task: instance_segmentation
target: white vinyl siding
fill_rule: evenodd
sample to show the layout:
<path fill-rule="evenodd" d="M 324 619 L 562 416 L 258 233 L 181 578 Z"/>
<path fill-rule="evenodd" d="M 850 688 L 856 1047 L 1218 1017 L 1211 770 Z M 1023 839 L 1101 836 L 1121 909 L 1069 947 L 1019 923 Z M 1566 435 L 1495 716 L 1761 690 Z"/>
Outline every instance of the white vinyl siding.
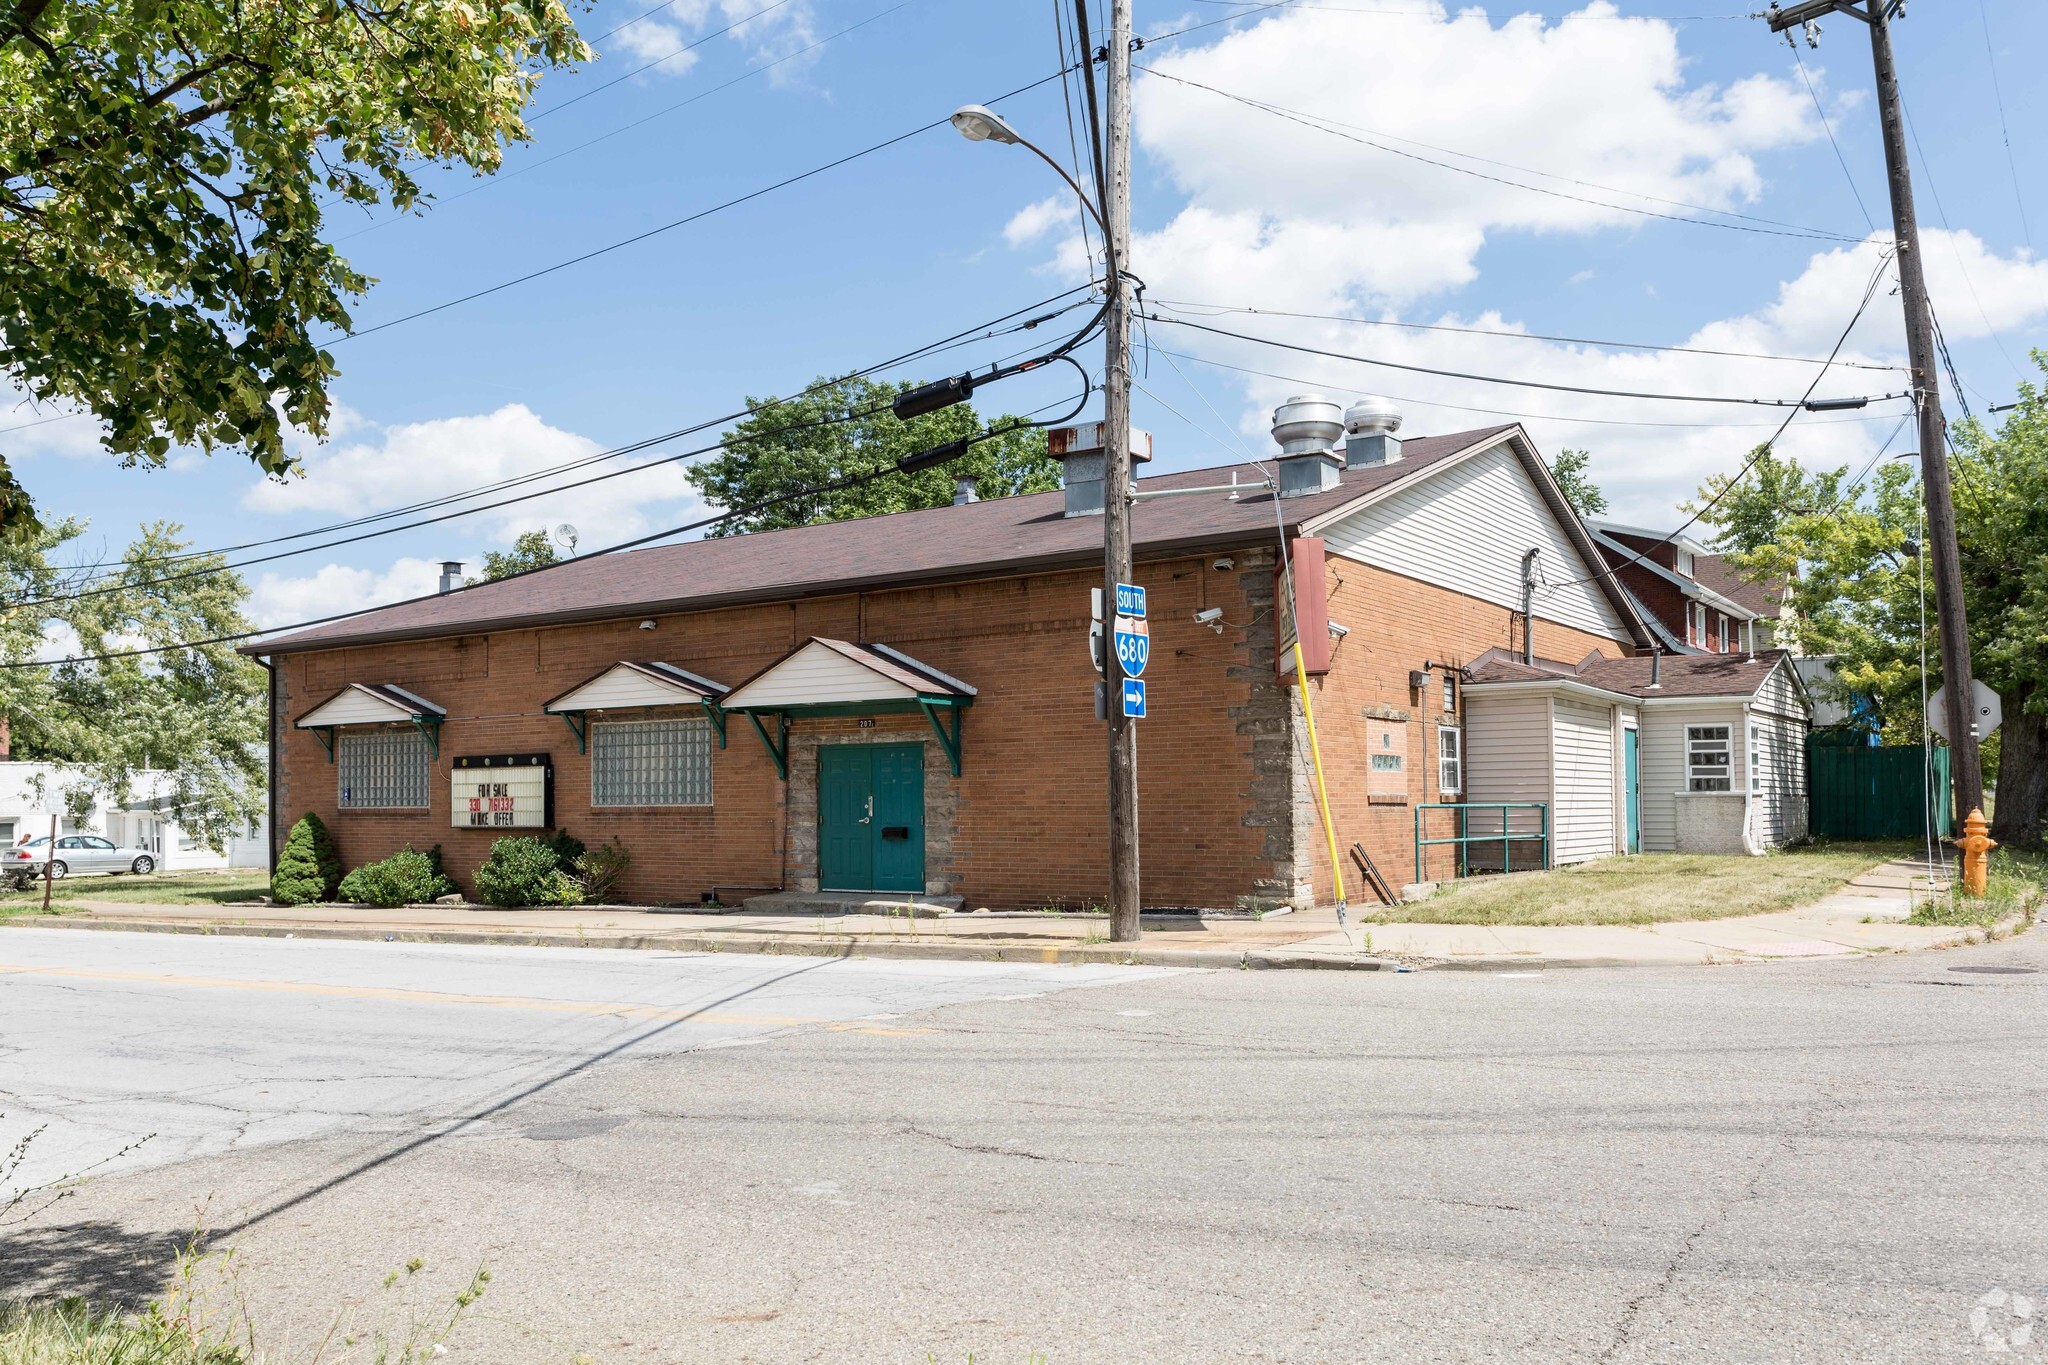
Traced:
<path fill-rule="evenodd" d="M 681 684 L 650 675 L 637 669 L 617 666 L 549 706 L 554 711 L 582 711 L 615 710 L 644 707 L 698 704 L 700 694 Z"/>
<path fill-rule="evenodd" d="M 342 732 L 334 740 L 340 808 L 347 810 L 388 809 L 422 809 L 427 808 L 431 759 L 428 738 L 417 730 L 396 728 Z"/>
<path fill-rule="evenodd" d="M 913 699 L 918 692 L 905 684 L 880 673 L 824 645 L 812 643 L 724 699 L 727 706 L 765 707 Z"/>
<path fill-rule="evenodd" d="M 706 718 L 593 723 L 590 728 L 592 805 L 596 807 L 699 806 L 711 804 L 711 725 Z"/>
<path fill-rule="evenodd" d="M 1612 855 L 1615 845 L 1614 804 L 1616 769 L 1613 741 L 1613 708 L 1559 697 L 1553 705 L 1554 797 L 1552 808 L 1553 861 L 1558 865 Z"/>
<path fill-rule="evenodd" d="M 1522 600 L 1521 557 L 1531 547 L 1539 550 L 1538 569 L 1549 581 L 1567 585 L 1539 592 L 1534 610 L 1537 617 L 1615 640 L 1629 638 L 1619 616 L 1596 584 L 1583 581 L 1601 567 L 1586 565 L 1513 450 L 1504 443 L 1441 470 L 1407 480 L 1385 496 L 1319 529 L 1330 552 L 1517 611 Z"/>
<path fill-rule="evenodd" d="M 1756 767 L 1750 785 L 1750 819 L 1753 841 L 1760 847 L 1778 847 L 1805 837 L 1808 829 L 1808 795 L 1806 782 L 1805 725 L 1797 720 L 1752 712 L 1750 723 L 1757 732 Z"/>
<path fill-rule="evenodd" d="M 367 724 L 383 724 L 406 721 L 415 713 L 404 702 L 403 698 L 389 700 L 356 687 L 350 687 L 300 718 L 296 723 L 299 728 L 312 728 Z M 434 708 L 422 702 L 416 710 L 421 714 L 433 714 Z"/>
<path fill-rule="evenodd" d="M 1482 687 L 1465 695 L 1465 803 L 1535 803 L 1548 805 L 1552 799 L 1550 698 L 1538 695 L 1489 696 Z M 1541 828 L 1541 816 L 1534 810 L 1511 811 L 1508 828 L 1517 833 L 1537 833 Z M 1500 830 L 1498 812 L 1477 811 L 1469 817 L 1468 832 L 1475 834 Z M 1499 845 L 1474 844 L 1471 855 L 1476 865 L 1498 867 Z M 1512 854 L 1517 868 L 1533 866 L 1538 855 L 1533 843 L 1517 845 Z M 1446 849 L 1428 850 L 1436 860 L 1430 867 L 1439 876 L 1451 864 Z M 1440 836 L 1454 832 L 1447 814 L 1439 813 L 1430 833 Z"/>

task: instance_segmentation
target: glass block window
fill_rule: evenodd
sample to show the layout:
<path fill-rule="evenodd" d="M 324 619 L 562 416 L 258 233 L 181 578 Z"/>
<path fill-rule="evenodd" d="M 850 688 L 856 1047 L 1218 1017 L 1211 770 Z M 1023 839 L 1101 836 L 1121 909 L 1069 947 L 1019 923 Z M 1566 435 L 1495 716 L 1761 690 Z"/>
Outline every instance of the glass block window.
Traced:
<path fill-rule="evenodd" d="M 430 752 L 427 737 L 415 729 L 341 730 L 335 741 L 339 788 L 339 804 L 342 809 L 425 809 L 429 804 Z"/>
<path fill-rule="evenodd" d="M 1732 790 L 1732 772 L 1731 729 L 1728 725 L 1687 727 L 1687 764 L 1688 790 L 1694 792 L 1726 792 Z"/>
<path fill-rule="evenodd" d="M 697 806 L 712 804 L 711 769 L 712 729 L 707 718 L 593 723 L 590 728 L 592 803 L 594 807 Z"/>

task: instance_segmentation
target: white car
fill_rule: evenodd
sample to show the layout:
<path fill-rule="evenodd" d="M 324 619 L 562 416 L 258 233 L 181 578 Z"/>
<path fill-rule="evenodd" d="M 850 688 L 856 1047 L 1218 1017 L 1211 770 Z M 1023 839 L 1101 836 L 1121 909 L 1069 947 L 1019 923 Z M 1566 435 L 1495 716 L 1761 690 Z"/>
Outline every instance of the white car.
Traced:
<path fill-rule="evenodd" d="M 24 882 L 46 874 L 57 880 L 70 875 L 134 873 L 140 875 L 156 871 L 157 855 L 146 849 L 121 847 L 100 836 L 76 834 L 58 837 L 52 858 L 49 835 L 39 836 L 0 852 L 0 875 Z"/>

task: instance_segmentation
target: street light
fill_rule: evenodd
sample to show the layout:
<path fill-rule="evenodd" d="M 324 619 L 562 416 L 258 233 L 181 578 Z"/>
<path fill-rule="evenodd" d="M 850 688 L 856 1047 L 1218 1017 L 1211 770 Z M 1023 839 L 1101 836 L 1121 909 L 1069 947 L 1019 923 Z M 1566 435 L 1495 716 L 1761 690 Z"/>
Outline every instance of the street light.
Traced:
<path fill-rule="evenodd" d="M 1036 155 L 1057 173 L 1074 191 L 1082 205 L 1102 229 L 1107 243 L 1109 234 L 1101 212 L 1091 197 L 1063 167 L 1042 149 L 1021 135 L 999 115 L 982 105 L 970 104 L 961 107 L 950 116 L 950 123 L 969 141 L 1022 146 Z M 1112 244 L 1107 248 L 1110 279 L 1116 279 L 1114 248 Z"/>

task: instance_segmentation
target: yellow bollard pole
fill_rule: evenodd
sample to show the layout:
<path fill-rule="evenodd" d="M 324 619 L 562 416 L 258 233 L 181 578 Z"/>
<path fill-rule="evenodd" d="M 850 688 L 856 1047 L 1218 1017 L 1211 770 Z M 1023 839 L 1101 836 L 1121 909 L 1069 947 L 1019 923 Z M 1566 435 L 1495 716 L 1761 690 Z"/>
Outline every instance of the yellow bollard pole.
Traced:
<path fill-rule="evenodd" d="M 1331 860 L 1338 918 L 1341 928 L 1345 923 L 1347 901 L 1328 797 L 1302 650 L 1297 637 L 1294 644 L 1296 667 L 1296 682 L 1301 694 L 1307 731 L 1310 742 L 1321 817 Z"/>

